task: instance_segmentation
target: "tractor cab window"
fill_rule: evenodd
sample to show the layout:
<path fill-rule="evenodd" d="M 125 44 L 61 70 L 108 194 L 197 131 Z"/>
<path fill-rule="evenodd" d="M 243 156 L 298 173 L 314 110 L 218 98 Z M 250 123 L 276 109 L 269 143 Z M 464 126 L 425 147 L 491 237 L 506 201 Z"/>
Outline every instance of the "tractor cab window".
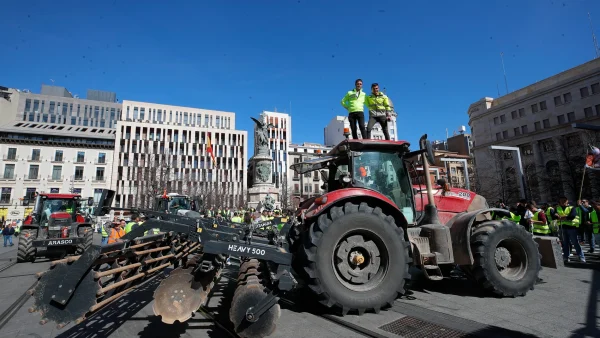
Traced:
<path fill-rule="evenodd" d="M 76 201 L 72 199 L 44 199 L 42 207 L 41 222 L 39 223 L 43 226 L 46 226 L 52 214 L 56 213 L 65 212 L 73 215 L 75 211 L 76 207 Z"/>
<path fill-rule="evenodd" d="M 190 202 L 187 198 L 183 197 L 173 197 L 169 199 L 169 203 L 168 208 L 170 212 L 175 212 L 178 210 L 191 210 Z"/>
<path fill-rule="evenodd" d="M 355 153 L 353 161 L 353 172 L 354 186 L 375 190 L 392 200 L 404 214 L 408 222 L 412 223 L 414 219 L 414 212 L 412 200 L 412 193 L 410 179 L 402 160 L 396 153 L 389 153 L 364 151 L 366 152 Z"/>

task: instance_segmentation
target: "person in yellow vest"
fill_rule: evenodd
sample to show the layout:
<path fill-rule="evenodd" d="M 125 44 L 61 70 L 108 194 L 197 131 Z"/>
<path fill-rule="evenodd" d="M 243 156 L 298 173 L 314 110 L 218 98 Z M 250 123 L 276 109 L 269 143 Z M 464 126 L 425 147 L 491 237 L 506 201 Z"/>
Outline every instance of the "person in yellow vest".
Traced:
<path fill-rule="evenodd" d="M 590 220 L 592 227 L 592 232 L 595 239 L 596 243 L 600 243 L 600 201 L 595 201 L 592 205 L 592 210 L 590 213 Z"/>
<path fill-rule="evenodd" d="M 520 221 L 521 217 L 517 215 L 511 211 L 505 210 L 507 211 L 495 211 L 491 213 L 491 216 L 493 220 L 498 220 L 507 219 L 512 221 L 518 224 Z"/>
<path fill-rule="evenodd" d="M 236 223 L 242 223 L 242 218 L 238 212 L 234 212 L 234 216 L 231 218 L 231 222 Z"/>
<path fill-rule="evenodd" d="M 593 210 L 592 206 L 590 205 L 589 201 L 584 199 L 585 200 L 578 201 L 577 213 L 580 220 L 580 235 L 582 243 L 586 238 L 590 247 L 587 253 L 593 253 L 595 250 L 595 243 L 596 245 L 595 237 L 593 234 L 592 223 L 590 219 L 590 214 Z"/>
<path fill-rule="evenodd" d="M 125 232 L 123 228 L 127 225 L 124 219 L 121 219 L 119 223 L 116 223 L 114 227 L 111 230 L 108 239 L 108 244 L 110 244 L 122 241 L 120 238 L 124 236 Z"/>
<path fill-rule="evenodd" d="M 365 103 L 369 111 L 369 118 L 366 131 L 367 133 L 367 138 L 371 139 L 371 132 L 375 124 L 379 123 L 383 132 L 385 139 L 390 141 L 390 136 L 388 130 L 388 122 L 390 118 L 390 114 L 393 112 L 393 108 L 391 107 L 389 98 L 386 95 L 379 91 L 379 86 L 376 82 L 371 85 L 372 93 L 365 98 Z"/>
<path fill-rule="evenodd" d="M 133 226 L 138 224 L 140 223 L 140 219 L 139 215 L 135 215 L 130 222 L 126 224 L 125 229 L 124 227 L 125 234 L 129 233 L 133 228 Z"/>
<path fill-rule="evenodd" d="M 112 223 L 109 221 L 108 221 L 101 225 L 101 245 L 105 245 L 108 244 L 108 238 L 110 231 L 112 227 Z"/>
<path fill-rule="evenodd" d="M 578 237 L 579 220 L 576 208 L 569 206 L 568 199 L 562 196 L 559 200 L 559 204 L 556 208 L 554 218 L 557 220 L 562 233 L 563 259 L 567 264 L 570 253 L 570 248 L 569 243 L 574 246 L 581 262 L 586 263 L 585 257 L 577 237 Z"/>
<path fill-rule="evenodd" d="M 367 133 L 365 127 L 364 108 L 366 97 L 366 93 L 362 90 L 363 84 L 362 78 L 355 80 L 355 88 L 347 92 L 341 101 L 341 105 L 348 111 L 348 119 L 353 139 L 358 139 L 357 126 L 363 139 L 367 139 Z"/>
<path fill-rule="evenodd" d="M 534 203 L 527 204 L 527 209 L 534 215 L 528 220 L 531 225 L 533 235 L 542 236 L 547 236 L 551 234 L 550 228 L 547 222 L 546 215 L 543 210 L 536 208 Z"/>

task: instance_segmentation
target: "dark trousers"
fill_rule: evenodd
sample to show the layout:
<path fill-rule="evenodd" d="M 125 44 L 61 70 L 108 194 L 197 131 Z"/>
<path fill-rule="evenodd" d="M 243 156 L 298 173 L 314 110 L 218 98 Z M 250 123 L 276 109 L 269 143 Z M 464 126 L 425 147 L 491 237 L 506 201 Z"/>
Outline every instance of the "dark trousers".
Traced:
<path fill-rule="evenodd" d="M 348 116 L 349 121 L 353 139 L 358 139 L 357 129 L 356 124 L 357 123 L 360 130 L 361 136 L 363 139 L 368 138 L 367 133 L 365 130 L 364 112 L 351 112 Z"/>
<path fill-rule="evenodd" d="M 388 124 L 387 117 L 385 116 L 371 116 L 369 119 L 367 127 L 367 138 L 371 139 L 371 131 L 376 122 L 380 124 L 384 134 L 386 140 L 390 140 L 390 137 L 388 131 Z"/>

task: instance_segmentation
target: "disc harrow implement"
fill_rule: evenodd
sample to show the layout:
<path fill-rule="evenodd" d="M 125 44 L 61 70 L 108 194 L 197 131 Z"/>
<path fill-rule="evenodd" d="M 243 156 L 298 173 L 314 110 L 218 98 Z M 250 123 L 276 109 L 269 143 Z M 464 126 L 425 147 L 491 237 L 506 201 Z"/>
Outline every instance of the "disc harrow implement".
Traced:
<path fill-rule="evenodd" d="M 200 248 L 200 243 L 187 240 L 182 236 L 167 233 L 137 238 L 131 241 L 126 248 L 121 242 L 101 247 L 96 245 L 85 251 L 83 255 L 54 261 L 48 271 L 39 275 L 39 282 L 30 292 L 35 300 L 30 312 L 38 312 L 42 315 L 41 325 L 50 321 L 57 322 L 59 329 L 71 322 L 80 323 L 86 318 L 172 265 L 179 265 Z"/>

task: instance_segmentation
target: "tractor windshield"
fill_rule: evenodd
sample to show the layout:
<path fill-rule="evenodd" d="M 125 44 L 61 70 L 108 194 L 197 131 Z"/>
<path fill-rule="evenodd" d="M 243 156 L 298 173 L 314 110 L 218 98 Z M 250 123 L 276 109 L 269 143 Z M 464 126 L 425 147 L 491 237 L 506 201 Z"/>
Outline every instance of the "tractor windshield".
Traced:
<path fill-rule="evenodd" d="M 173 197 L 169 198 L 169 201 L 168 208 L 170 212 L 174 212 L 178 210 L 191 210 L 190 202 L 189 198 L 182 196 L 176 196 L 178 197 Z"/>
<path fill-rule="evenodd" d="M 42 226 L 47 225 L 51 215 L 55 213 L 65 212 L 70 214 L 71 216 L 75 213 L 76 203 L 75 199 L 43 199 L 41 214 L 41 221 L 40 223 Z"/>
<path fill-rule="evenodd" d="M 412 191 L 410 180 L 402 159 L 398 154 L 375 151 L 366 151 L 355 154 L 352 167 L 355 187 L 363 187 L 377 191 L 392 200 L 403 213 L 410 224 L 413 221 L 414 215 Z"/>

